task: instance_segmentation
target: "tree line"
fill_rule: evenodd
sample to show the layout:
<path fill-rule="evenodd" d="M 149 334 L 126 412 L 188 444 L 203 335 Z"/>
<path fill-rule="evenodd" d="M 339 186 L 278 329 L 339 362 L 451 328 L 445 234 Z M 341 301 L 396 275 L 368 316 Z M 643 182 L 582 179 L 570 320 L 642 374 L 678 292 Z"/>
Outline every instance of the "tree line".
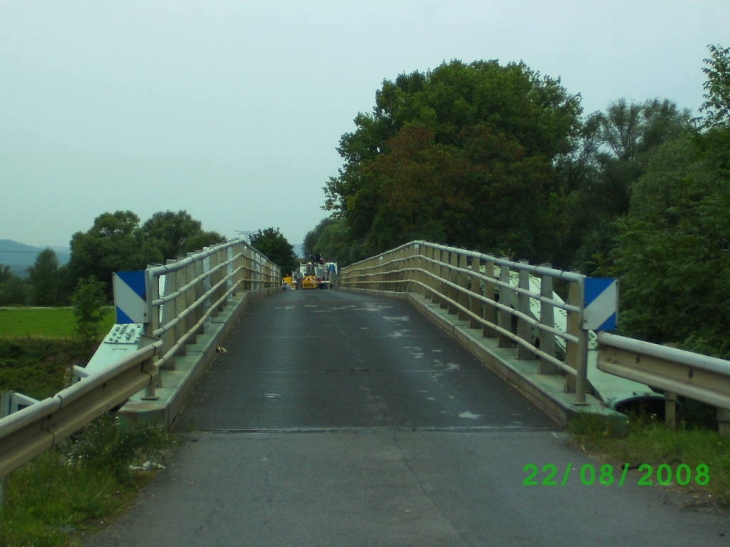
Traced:
<path fill-rule="evenodd" d="M 583 115 L 580 95 L 569 93 L 557 79 L 542 75 L 521 63 L 451 61 L 425 73 L 417 71 L 382 82 L 371 113 L 358 113 L 354 131 L 341 136 L 338 151 L 344 161 L 337 175 L 326 181 L 324 209 L 331 214 L 305 236 L 305 252 L 321 253 L 345 265 L 417 238 L 589 274 L 621 278 L 621 333 L 660 343 L 669 343 L 715 355 L 730 357 L 730 342 L 725 335 L 730 325 L 730 123 L 730 49 L 711 44 L 701 67 L 706 79 L 699 117 L 667 99 L 652 98 L 642 102 L 618 99 L 601 112 Z"/>
<path fill-rule="evenodd" d="M 73 233 L 70 244 L 71 250 L 70 262 L 61 266 L 55 252 L 48 248 L 39 253 L 33 266 L 29 268 L 29 277 L 24 280 L 13 274 L 8 266 L 0 265 L 0 305 L 66 306 L 71 304 L 73 295 L 78 286 L 87 284 L 92 278 L 102 283 L 107 299 L 112 299 L 112 274 L 116 271 L 143 269 L 149 264 L 162 263 L 167 259 L 176 258 L 188 252 L 225 241 L 224 237 L 217 233 L 204 231 L 200 222 L 194 219 L 186 211 L 172 212 L 158 212 L 141 225 L 138 216 L 129 210 L 98 215 L 89 231 Z"/>
<path fill-rule="evenodd" d="M 88 287 L 93 286 L 109 302 L 113 298 L 112 277 L 114 272 L 145 269 L 149 264 L 159 264 L 226 241 L 224 236 L 216 232 L 203 230 L 201 222 L 194 219 L 185 211 L 156 213 L 142 225 L 138 216 L 130 211 L 106 212 L 97 217 L 88 231 L 74 233 L 70 241 L 71 254 L 69 263 L 61 266 L 54 250 L 47 248 L 39 253 L 25 280 L 12 273 L 9 266 L 0 265 L 0 305 L 67 306 L 75 303 L 79 290 L 89 291 Z M 266 228 L 251 235 L 250 244 L 282 268 L 282 272 L 289 272 L 297 267 L 293 247 L 280 232 L 279 228 Z"/>

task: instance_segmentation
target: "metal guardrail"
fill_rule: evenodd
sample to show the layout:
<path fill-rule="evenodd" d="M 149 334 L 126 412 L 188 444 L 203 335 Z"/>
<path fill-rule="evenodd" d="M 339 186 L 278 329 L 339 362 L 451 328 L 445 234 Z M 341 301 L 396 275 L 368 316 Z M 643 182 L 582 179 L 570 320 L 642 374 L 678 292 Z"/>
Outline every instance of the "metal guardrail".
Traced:
<path fill-rule="evenodd" d="M 599 333 L 598 337 L 599 349 L 597 368 L 605 372 L 652 386 L 664 390 L 666 423 L 672 428 L 676 427 L 676 404 L 678 394 L 716 407 L 720 434 L 730 435 L 730 361 L 723 360 L 678 349 L 605 333 Z"/>
<path fill-rule="evenodd" d="M 125 401 L 130 396 L 154 382 L 158 373 L 152 360 L 161 346 L 161 341 L 139 350 L 100 373 L 92 375 L 51 397 L 28 406 L 0 420 L 0 477 L 4 476 L 69 436 L 100 415 Z"/>
<path fill-rule="evenodd" d="M 185 352 L 185 344 L 194 342 L 196 334 L 202 334 L 206 323 L 221 310 L 237 291 L 252 291 L 280 285 L 279 268 L 243 240 L 235 240 L 163 265 L 150 267 L 146 270 L 147 308 L 144 332 L 139 349 L 93 372 L 77 370 L 78 382 L 47 399 L 36 401 L 20 394 L 11 394 L 3 398 L 5 412 L 14 412 L 0 419 L 0 478 L 66 438 L 100 415 L 120 405 L 132 395 L 144 389 L 146 398 L 155 398 L 161 368 L 174 368 L 174 357 Z"/>
<path fill-rule="evenodd" d="M 421 293 L 462 319 L 470 321 L 472 327 L 483 329 L 484 336 L 498 338 L 499 347 L 516 346 L 518 359 L 539 359 L 538 374 L 565 374 L 567 392 L 575 392 L 575 404 L 584 405 L 589 388 L 587 377 L 587 362 L 589 331 L 582 329 L 584 282 L 586 276 L 542 266 L 535 266 L 475 252 L 421 241 L 416 241 L 341 269 L 340 286 L 365 290 Z M 557 297 L 553 291 L 554 280 L 568 283 L 568 303 Z M 567 314 L 567 328 L 562 330 L 555 327 L 556 310 Z M 530 276 L 540 278 L 539 292 L 531 288 Z M 557 351 L 556 338 L 564 340 L 565 352 Z M 539 303 L 539 313 L 533 313 L 533 303 Z M 511 280 L 516 274 L 517 286 Z"/>

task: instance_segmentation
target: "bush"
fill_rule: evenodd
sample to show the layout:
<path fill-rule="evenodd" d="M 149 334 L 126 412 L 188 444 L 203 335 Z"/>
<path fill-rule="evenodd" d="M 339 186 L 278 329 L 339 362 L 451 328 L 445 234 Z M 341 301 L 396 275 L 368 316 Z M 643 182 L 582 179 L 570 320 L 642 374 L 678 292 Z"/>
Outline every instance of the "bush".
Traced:
<path fill-rule="evenodd" d="M 125 427 L 112 415 L 107 414 L 97 419 L 72 437 L 48 451 L 10 475 L 7 484 L 7 502 L 0 512 L 0 545 L 7 547 L 25 546 L 52 547 L 68 545 L 72 533 L 95 528 L 98 520 L 118 514 L 127 507 L 138 489 L 154 475 L 141 470 L 140 464 L 150 460 L 164 461 L 168 450 L 175 446 L 174 437 L 160 426 L 147 424 Z M 144 468 L 152 471 L 161 465 L 152 465 Z"/>
<path fill-rule="evenodd" d="M 73 305 L 76 322 L 76 334 L 88 352 L 92 349 L 102 334 L 101 327 L 104 317 L 104 306 L 106 305 L 105 284 L 92 276 L 84 279 L 80 279 L 73 297 Z"/>

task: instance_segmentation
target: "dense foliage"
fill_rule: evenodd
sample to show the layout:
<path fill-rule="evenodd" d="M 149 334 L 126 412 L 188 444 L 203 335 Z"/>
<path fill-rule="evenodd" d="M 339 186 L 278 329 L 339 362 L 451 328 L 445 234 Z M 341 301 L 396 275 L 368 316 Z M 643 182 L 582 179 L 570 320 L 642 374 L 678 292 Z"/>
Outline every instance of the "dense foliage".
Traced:
<path fill-rule="evenodd" d="M 297 269 L 296 257 L 294 253 L 293 247 L 288 241 L 280 232 L 278 228 L 266 228 L 251 235 L 250 240 L 251 245 L 280 267 L 280 270 L 283 276 Z"/>
<path fill-rule="evenodd" d="M 557 80 L 537 74 L 521 63 L 501 66 L 495 61 L 475 62 L 467 65 L 455 60 L 426 73 L 401 74 L 394 82 L 386 80 L 376 95 L 376 105 L 372 114 L 360 114 L 355 118 L 356 130 L 341 137 L 339 151 L 345 162 L 338 177 L 331 178 L 326 187 L 326 207 L 346 221 L 351 241 L 360 247 L 362 257 L 413 239 L 426 239 L 464 247 L 504 252 L 535 260 L 549 259 L 551 242 L 543 237 L 546 227 L 562 221 L 551 214 L 560 183 L 552 162 L 572 149 L 572 140 L 578 135 L 580 107 L 578 97 L 569 95 Z"/>
<path fill-rule="evenodd" d="M 34 265 L 29 270 L 29 279 L 25 281 L 12 273 L 9 267 L 0 265 L 0 305 L 24 305 L 47 306 L 70 305 L 72 295 L 80 279 L 95 277 L 105 285 L 105 292 L 108 299 L 112 298 L 112 273 L 118 271 L 145 269 L 148 265 L 178 258 L 190 252 L 224 242 L 225 238 L 216 232 L 204 231 L 200 222 L 195 220 L 185 211 L 173 212 L 169 211 L 156 213 L 141 226 L 139 216 L 130 211 L 105 212 L 95 219 L 93 225 L 88 231 L 75 233 L 71 240 L 71 260 L 67 265 L 61 266 L 54 251 L 48 247 L 39 254 Z"/>
<path fill-rule="evenodd" d="M 730 344 L 725 337 L 730 325 L 730 141 L 730 49 L 711 44 L 702 71 L 707 77 L 699 119 L 671 101 L 654 98 L 640 103 L 618 98 L 603 111 L 581 117 L 580 96 L 569 94 L 557 80 L 537 74 L 522 63 L 502 66 L 495 61 L 445 63 L 430 72 L 402 74 L 393 81 L 386 80 L 376 94 L 373 113 L 356 115 L 354 132 L 343 134 L 338 149 L 344 161 L 338 175 L 326 182 L 324 208 L 333 213 L 306 235 L 305 249 L 349 263 L 417 238 L 538 262 L 547 261 L 559 268 L 621 278 L 621 327 L 624 334 L 730 358 Z"/>

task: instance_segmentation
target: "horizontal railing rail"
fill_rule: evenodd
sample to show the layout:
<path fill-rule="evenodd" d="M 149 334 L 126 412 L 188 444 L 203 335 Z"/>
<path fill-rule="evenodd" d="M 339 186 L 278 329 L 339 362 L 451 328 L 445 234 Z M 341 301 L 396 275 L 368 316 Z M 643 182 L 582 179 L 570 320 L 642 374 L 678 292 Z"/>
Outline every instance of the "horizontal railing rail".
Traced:
<path fill-rule="evenodd" d="M 599 350 L 597 367 L 605 372 L 642 383 L 663 390 L 665 398 L 665 414 L 667 424 L 672 428 L 676 427 L 676 402 L 678 394 L 716 407 L 720 434 L 730 435 L 730 361 L 724 360 L 670 347 L 605 333 L 599 333 L 598 338 Z"/>
<path fill-rule="evenodd" d="M 0 408 L 5 416 L 0 417 L 0 477 L 4 476 L 69 436 L 100 415 L 122 404 L 131 396 L 144 389 L 146 399 L 154 399 L 162 377 L 160 369 L 174 369 L 176 356 L 184 354 L 186 345 L 194 342 L 197 335 L 204 333 L 205 326 L 224 308 L 237 292 L 280 288 L 279 267 L 243 240 L 235 240 L 190 255 L 182 259 L 148 267 L 145 271 L 146 305 L 145 320 L 137 350 L 113 361 L 83 368 L 74 367 L 74 376 L 78 381 L 53 397 L 38 401 L 21 394 L 4 394 Z"/>
<path fill-rule="evenodd" d="M 484 336 L 498 339 L 500 347 L 516 346 L 518 359 L 537 359 L 539 374 L 564 374 L 566 378 L 566 391 L 575 393 L 575 404 L 584 405 L 589 387 L 587 379 L 587 359 L 589 332 L 582 328 L 583 298 L 585 276 L 544 266 L 537 266 L 466 250 L 420 241 L 416 241 L 343 268 L 340 277 L 341 287 L 365 290 L 422 294 L 459 317 L 470 322 L 472 327 L 482 328 Z M 564 301 L 552 291 L 556 281 L 567 284 L 568 302 Z"/>

